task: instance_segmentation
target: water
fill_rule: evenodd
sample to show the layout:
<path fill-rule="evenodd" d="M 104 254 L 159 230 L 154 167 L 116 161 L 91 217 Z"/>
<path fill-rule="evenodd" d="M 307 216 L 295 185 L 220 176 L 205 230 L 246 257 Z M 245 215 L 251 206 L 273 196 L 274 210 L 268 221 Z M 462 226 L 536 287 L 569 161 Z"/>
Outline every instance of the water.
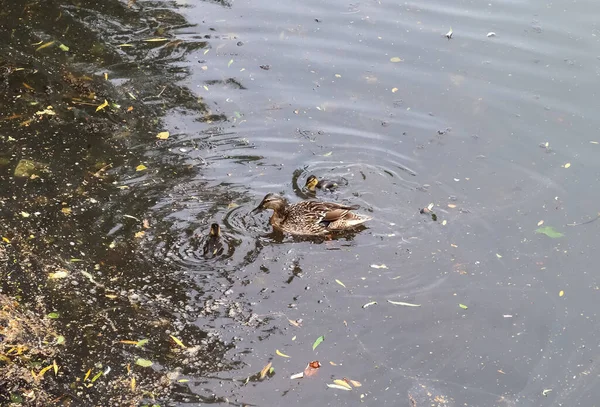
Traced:
<path fill-rule="evenodd" d="M 154 344 L 142 356 L 162 362 L 156 373 L 179 371 L 183 380 L 165 403 L 184 406 L 194 401 L 272 406 L 284 404 L 443 406 L 591 406 L 598 397 L 598 323 L 594 303 L 598 290 L 595 222 L 571 226 L 596 217 L 600 120 L 595 116 L 599 29 L 592 15 L 598 6 L 591 2 L 555 4 L 520 1 L 478 2 L 249 2 L 156 2 L 139 2 L 129 11 L 64 8 L 115 44 L 135 43 L 98 63 L 122 94 L 140 92 L 123 149 L 97 148 L 114 161 L 110 180 L 130 190 L 102 186 L 99 208 L 81 217 L 77 236 L 91 266 L 102 263 L 96 278 L 124 300 L 117 313 L 109 310 L 91 331 L 111 320 L 116 328 L 104 334 L 119 339 L 153 338 Z M 373 217 L 365 231 L 325 241 L 271 235 L 267 215 L 249 215 L 267 192 L 280 192 L 293 201 L 310 197 L 300 189 L 309 175 L 346 178 L 348 185 L 331 194 L 319 192 L 318 198 L 354 204 Z M 214 221 L 221 223 L 228 244 L 223 257 L 204 260 L 200 238 Z M 88 361 L 118 364 L 141 353 L 127 349 L 119 356 L 111 355 L 110 344 L 94 345 Z M 199 355 L 188 358 L 170 352 L 168 334 L 180 335 L 185 343 L 205 345 Z M 329 389 L 324 385 L 345 377 L 362 382 L 362 386 L 351 391 Z M 323 364 L 316 375 L 298 380 L 288 379 L 315 359 Z M 164 35 L 183 44 L 139 46 L 137 41 Z M 245 381 L 271 361 L 276 374 L 261 381 Z M 548 225 L 565 234 L 556 240 L 534 231 Z M 433 202 L 437 221 L 418 211 Z M 58 251 L 71 258 L 67 239 L 57 243 Z M 92 299 L 92 308 L 113 309 L 102 300 Z M 169 140 L 156 142 L 155 133 L 168 129 Z M 90 285 L 84 277 L 79 295 L 83 302 Z M 70 318 L 81 320 L 92 311 L 81 310 Z M 326 340 L 313 351 L 312 343 L 323 334 Z M 387 300 L 417 304 L 421 307 L 394 305 Z M 68 309 L 73 298 L 54 301 Z M 135 25 L 126 13 L 144 16 Z M 143 162 L 150 171 L 134 171 Z M 303 319 L 299 328 L 288 322 Z"/>

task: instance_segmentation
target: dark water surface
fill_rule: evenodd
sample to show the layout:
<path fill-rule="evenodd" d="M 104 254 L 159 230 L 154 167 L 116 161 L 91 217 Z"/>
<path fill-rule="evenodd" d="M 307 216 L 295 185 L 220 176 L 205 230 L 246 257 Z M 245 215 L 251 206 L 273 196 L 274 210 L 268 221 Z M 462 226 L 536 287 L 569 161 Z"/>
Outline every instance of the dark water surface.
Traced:
<path fill-rule="evenodd" d="M 141 356 L 161 362 L 155 372 L 179 372 L 177 390 L 164 405 L 196 405 L 197 401 L 237 405 L 502 406 L 594 406 L 600 397 L 598 299 L 600 253 L 593 254 L 599 222 L 584 223 L 598 215 L 600 141 L 597 93 L 600 68 L 598 2 L 479 2 L 289 1 L 138 2 L 115 13 L 90 7 L 61 6 L 120 51 L 101 63 L 90 57 L 83 72 L 106 73 L 126 101 L 128 91 L 138 95 L 135 108 L 145 113 L 128 125 L 123 150 L 91 141 L 93 162 L 112 162 L 111 177 L 93 196 L 98 205 L 81 216 L 68 238 L 60 217 L 48 224 L 65 237 L 49 246 L 67 258 L 82 257 L 68 241 L 78 239 L 90 258 L 88 271 L 125 302 L 119 307 L 90 295 L 89 279 L 80 277 L 75 297 L 106 313 L 116 339 L 163 338 Z M 318 193 L 319 198 L 355 204 L 374 217 L 365 231 L 325 241 L 299 240 L 270 234 L 267 214 L 248 215 L 267 192 L 278 192 L 295 201 L 309 196 L 300 189 L 309 175 L 347 178 L 349 184 L 333 194 Z M 221 223 L 229 246 L 222 256 L 206 260 L 197 238 L 215 221 Z M 138 355 L 93 342 L 89 363 L 103 357 L 117 364 Z M 168 334 L 179 335 L 186 344 L 204 346 L 196 357 L 169 356 Z M 315 359 L 323 364 L 316 375 L 293 381 L 289 378 Z M 171 40 L 144 48 L 115 46 L 163 35 Z M 349 392 L 325 387 L 344 377 L 363 383 Z M 272 361 L 273 376 L 245 382 Z M 7 175 L 2 184 L 15 196 L 23 187 Z M 548 225 L 565 235 L 555 239 L 534 231 Z M 55 295 L 57 307 L 71 308 L 73 299 Z M 69 314 L 74 322 L 96 312 L 82 309 Z M 418 211 L 433 202 L 436 221 Z M 10 156 L 12 169 L 24 152 L 16 149 Z M 155 134 L 168 129 L 170 139 L 156 142 Z M 57 168 L 65 165 L 54 155 L 44 159 Z M 152 226 L 136 238 L 144 218 Z M 418 308 L 393 304 L 387 300 L 419 304 Z M 323 334 L 326 339 L 313 351 L 313 342 Z M 152 31 L 167 24 L 167 33 Z M 60 208 L 61 193 L 52 198 Z M 141 162 L 149 169 L 134 171 Z"/>

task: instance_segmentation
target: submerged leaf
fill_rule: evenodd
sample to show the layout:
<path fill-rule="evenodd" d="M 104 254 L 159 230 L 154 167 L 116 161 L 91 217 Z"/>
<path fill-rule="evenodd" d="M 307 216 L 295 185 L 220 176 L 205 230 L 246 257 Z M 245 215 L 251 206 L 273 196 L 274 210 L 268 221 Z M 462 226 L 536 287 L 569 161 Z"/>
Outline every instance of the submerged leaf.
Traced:
<path fill-rule="evenodd" d="M 391 60 L 390 61 L 394 63 L 401 62 L 404 60 L 399 57 L 393 57 L 389 59 Z"/>
<path fill-rule="evenodd" d="M 165 132 L 161 132 L 156 135 L 156 138 L 163 140 L 165 140 L 169 138 L 170 134 L 168 131 L 163 131 Z"/>
<path fill-rule="evenodd" d="M 59 46 L 59 47 L 61 50 L 66 52 L 69 51 L 69 47 L 61 43 Z"/>
<path fill-rule="evenodd" d="M 315 341 L 312 346 L 313 351 L 314 350 L 323 342 L 324 338 L 323 334 L 322 336 L 318 337 Z"/>
<path fill-rule="evenodd" d="M 543 234 L 551 238 L 559 238 L 565 235 L 560 232 L 556 231 L 553 227 L 549 226 L 539 228 L 535 230 L 535 233 L 539 234 Z"/>
<path fill-rule="evenodd" d="M 302 372 L 298 373 L 297 373 L 291 376 L 290 379 L 294 380 L 295 379 L 299 379 L 304 377 L 304 373 Z"/>
<path fill-rule="evenodd" d="M 276 350 L 276 354 L 279 356 L 286 358 L 290 358 L 291 357 L 283 353 L 278 350 Z"/>
<path fill-rule="evenodd" d="M 388 267 L 384 264 L 379 265 L 373 264 L 369 267 L 377 269 L 387 269 Z"/>
<path fill-rule="evenodd" d="M 147 169 L 147 167 L 145 165 L 141 164 L 136 167 L 136 171 L 139 171 L 137 172 L 142 171 Z"/>
<path fill-rule="evenodd" d="M 56 41 L 52 41 L 41 45 L 35 50 L 36 52 L 48 47 L 54 44 L 55 42 Z"/>
<path fill-rule="evenodd" d="M 459 303 L 459 306 L 460 308 L 465 310 L 468 309 L 468 306 L 465 305 L 461 303 Z"/>
<path fill-rule="evenodd" d="M 345 288 L 346 288 L 345 284 L 339 280 L 337 279 L 335 280 L 336 282 L 337 283 Z"/>

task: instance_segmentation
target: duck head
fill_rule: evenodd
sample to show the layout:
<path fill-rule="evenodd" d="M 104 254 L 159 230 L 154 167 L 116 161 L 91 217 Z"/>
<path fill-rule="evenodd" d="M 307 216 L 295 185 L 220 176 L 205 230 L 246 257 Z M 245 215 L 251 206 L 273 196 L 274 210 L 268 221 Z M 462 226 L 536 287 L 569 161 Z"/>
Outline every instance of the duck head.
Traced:
<path fill-rule="evenodd" d="M 319 181 L 318 180 L 316 176 L 312 175 L 310 175 L 307 179 L 305 184 L 305 188 L 306 188 L 310 191 L 315 191 L 315 189 L 317 186 Z"/>
<path fill-rule="evenodd" d="M 274 193 L 270 193 L 265 196 L 261 202 L 251 213 L 255 213 L 259 211 L 267 209 L 271 209 L 275 211 L 280 211 L 284 209 L 287 203 L 285 199 L 279 195 Z"/>

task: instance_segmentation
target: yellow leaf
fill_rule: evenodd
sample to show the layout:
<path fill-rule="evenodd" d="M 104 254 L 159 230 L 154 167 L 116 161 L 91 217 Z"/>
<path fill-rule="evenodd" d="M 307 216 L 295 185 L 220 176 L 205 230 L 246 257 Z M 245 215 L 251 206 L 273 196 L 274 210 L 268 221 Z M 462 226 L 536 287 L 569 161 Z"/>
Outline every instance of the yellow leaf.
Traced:
<path fill-rule="evenodd" d="M 157 134 L 156 138 L 163 140 L 165 140 L 169 138 L 170 134 L 168 131 L 164 131 Z"/>
<path fill-rule="evenodd" d="M 565 169 L 570 167 L 572 165 L 570 163 L 566 163 L 564 166 Z"/>
<path fill-rule="evenodd" d="M 54 44 L 55 41 L 51 41 L 41 45 L 35 50 L 36 52 L 43 49 L 48 47 Z"/>
<path fill-rule="evenodd" d="M 89 369 L 86 374 L 84 378 L 84 381 L 86 381 L 90 375 L 91 373 L 91 369 Z"/>
<path fill-rule="evenodd" d="M 389 59 L 391 60 L 390 61 L 395 63 L 400 62 L 401 62 L 404 60 L 399 57 L 393 57 Z"/>
<path fill-rule="evenodd" d="M 142 41 L 146 42 L 161 42 L 168 41 L 168 38 L 153 38 L 144 40 Z"/>
<path fill-rule="evenodd" d="M 341 75 L 339 74 L 335 74 L 335 77 L 340 78 L 341 78 Z"/>
<path fill-rule="evenodd" d="M 272 362 L 270 362 L 261 370 L 260 375 L 260 379 L 263 379 L 266 375 L 270 369 L 272 365 Z"/>
<path fill-rule="evenodd" d="M 145 232 L 144 231 L 140 231 L 135 234 L 135 238 L 140 238 L 144 236 L 145 234 Z"/>
<path fill-rule="evenodd" d="M 290 358 L 291 357 L 283 353 L 278 350 L 276 350 L 276 354 L 279 356 L 286 358 Z"/>
<path fill-rule="evenodd" d="M 72 209 L 68 207 L 63 207 L 61 210 L 61 212 L 65 215 L 70 215 L 72 211 Z"/>
<path fill-rule="evenodd" d="M 399 89 L 395 87 L 391 89 L 392 93 L 396 93 L 398 90 Z"/>
<path fill-rule="evenodd" d="M 127 340 L 120 340 L 119 342 L 124 344 L 137 345 L 137 341 Z"/>
<path fill-rule="evenodd" d="M 541 226 L 544 222 L 544 220 L 540 220 L 537 224 L 537 226 Z"/>
<path fill-rule="evenodd" d="M 131 390 L 134 391 L 135 391 L 136 385 L 136 381 L 135 377 L 132 377 L 131 384 Z"/>
<path fill-rule="evenodd" d="M 147 169 L 147 167 L 145 165 L 141 164 L 136 167 L 136 171 L 139 171 L 137 172 L 142 171 Z"/>
<path fill-rule="evenodd" d="M 7 238 L 6 237 L 2 237 L 2 240 L 6 243 L 10 244 L 10 240 Z"/>
<path fill-rule="evenodd" d="M 100 111 L 101 110 L 102 110 L 108 106 L 109 106 L 109 104 L 106 99 L 105 99 L 104 103 L 103 103 L 96 108 L 96 112 Z"/>
<path fill-rule="evenodd" d="M 66 270 L 60 270 L 58 271 L 53 273 L 49 273 L 49 278 L 52 279 L 59 279 L 67 277 L 68 273 Z"/>
<path fill-rule="evenodd" d="M 450 208 L 456 208 L 456 205 L 454 204 L 448 204 L 447 206 Z"/>
<path fill-rule="evenodd" d="M 337 379 L 333 381 L 333 382 L 338 385 L 347 388 L 349 390 L 353 389 L 352 388 L 346 381 L 339 379 Z"/>
<path fill-rule="evenodd" d="M 55 375 L 56 376 L 58 372 L 59 367 L 58 366 L 55 360 L 54 359 L 53 364 Z"/>
<path fill-rule="evenodd" d="M 360 387 L 363 385 L 359 382 L 354 380 L 351 380 L 349 379 L 350 384 L 352 384 L 352 386 L 356 387 Z"/>
<path fill-rule="evenodd" d="M 21 216 L 25 218 L 27 218 L 31 216 L 29 213 L 25 212 L 21 212 Z"/>
<path fill-rule="evenodd" d="M 108 73 L 105 72 L 104 75 L 105 80 L 108 80 Z"/>
<path fill-rule="evenodd" d="M 341 283 L 341 281 L 337 279 L 335 280 L 336 282 L 337 283 L 345 288 L 346 288 L 346 287 L 342 281 Z"/>
<path fill-rule="evenodd" d="M 559 293 L 559 297 L 563 297 L 564 296 L 564 292 L 562 289 Z"/>
<path fill-rule="evenodd" d="M 39 371 L 38 376 L 39 378 L 43 377 L 44 374 L 54 366 L 52 365 L 50 365 L 46 367 Z"/>
<path fill-rule="evenodd" d="M 172 335 L 170 335 L 171 339 L 180 347 L 185 349 L 186 347 L 181 340 Z"/>

